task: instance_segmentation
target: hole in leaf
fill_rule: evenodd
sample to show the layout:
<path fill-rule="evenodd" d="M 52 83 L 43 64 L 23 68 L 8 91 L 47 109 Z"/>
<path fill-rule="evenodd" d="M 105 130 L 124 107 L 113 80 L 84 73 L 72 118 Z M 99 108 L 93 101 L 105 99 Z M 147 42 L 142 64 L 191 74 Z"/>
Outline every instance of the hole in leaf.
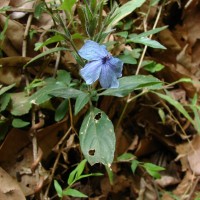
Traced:
<path fill-rule="evenodd" d="M 94 156 L 95 152 L 95 150 L 94 149 L 90 149 L 92 150 L 88 150 L 90 151 L 88 152 L 90 156 Z"/>
<path fill-rule="evenodd" d="M 101 117 L 101 113 L 97 113 L 94 118 L 95 120 L 99 120 Z"/>

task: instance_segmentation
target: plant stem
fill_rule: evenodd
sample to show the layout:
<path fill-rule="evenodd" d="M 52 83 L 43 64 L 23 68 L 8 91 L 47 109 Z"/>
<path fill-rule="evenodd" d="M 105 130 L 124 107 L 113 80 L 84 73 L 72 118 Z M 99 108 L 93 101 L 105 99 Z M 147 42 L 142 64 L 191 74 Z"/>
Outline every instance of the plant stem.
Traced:
<path fill-rule="evenodd" d="M 128 103 L 135 99 L 137 95 L 135 97 L 131 98 L 131 93 L 130 93 L 127 98 L 125 105 L 118 121 L 116 126 L 116 130 L 118 128 L 123 118 L 125 113 L 128 106 Z M 142 63 L 144 59 L 145 54 L 147 49 L 147 46 L 145 46 L 143 50 L 142 54 L 139 61 L 138 67 L 136 71 L 135 75 L 138 75 L 139 73 L 139 71 L 141 67 Z M 153 29 L 155 29 L 158 23 L 158 21 L 160 17 L 162 9 L 162 4 L 159 8 L 157 16 L 153 26 Z M 147 24 L 146 26 L 147 16 L 144 22 L 144 27 L 146 30 Z M 150 35 L 149 37 L 151 40 L 152 36 L 152 35 Z"/>

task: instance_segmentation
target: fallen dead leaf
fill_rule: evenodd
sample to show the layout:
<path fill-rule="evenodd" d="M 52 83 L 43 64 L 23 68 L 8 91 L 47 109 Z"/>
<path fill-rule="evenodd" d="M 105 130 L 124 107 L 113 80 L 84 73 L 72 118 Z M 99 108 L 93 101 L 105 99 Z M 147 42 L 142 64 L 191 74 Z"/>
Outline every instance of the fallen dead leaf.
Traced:
<path fill-rule="evenodd" d="M 148 181 L 143 178 L 141 178 L 140 183 L 140 188 L 137 200 L 153 200 L 157 199 L 157 193 L 155 189 L 151 183 L 147 182 Z"/>
<path fill-rule="evenodd" d="M 17 182 L 17 181 L 14 180 L 5 170 L 0 167 L 0 199 L 3 200 L 25 200 L 25 197 Z"/>
<path fill-rule="evenodd" d="M 33 7 L 34 1 L 18 0 L 10 0 L 10 6 L 14 7 L 12 8 L 21 9 L 31 9 Z M 13 19 L 19 19 L 23 17 L 28 13 L 24 12 L 13 12 L 10 14 L 10 18 Z"/>
<path fill-rule="evenodd" d="M 192 147 L 191 151 L 189 152 L 187 157 L 190 167 L 192 171 L 195 175 L 200 175 L 200 155 L 199 157 L 200 153 L 200 136 L 198 135 L 196 135 L 193 139 L 191 143 Z"/>
<path fill-rule="evenodd" d="M 15 49 L 19 52 L 21 52 L 23 39 L 24 31 L 24 26 L 20 23 L 14 20 L 10 20 L 9 18 L 8 23 L 8 27 L 6 31 L 6 36 L 10 41 Z M 2 30 L 5 25 L 7 20 L 7 17 L 1 14 L 0 15 L 0 25 L 2 28 Z M 13 34 L 14 33 L 16 34 Z"/>
<path fill-rule="evenodd" d="M 2 8 L 9 5 L 10 1 L 11 0 L 1 0 L 0 3 L 0 8 Z"/>

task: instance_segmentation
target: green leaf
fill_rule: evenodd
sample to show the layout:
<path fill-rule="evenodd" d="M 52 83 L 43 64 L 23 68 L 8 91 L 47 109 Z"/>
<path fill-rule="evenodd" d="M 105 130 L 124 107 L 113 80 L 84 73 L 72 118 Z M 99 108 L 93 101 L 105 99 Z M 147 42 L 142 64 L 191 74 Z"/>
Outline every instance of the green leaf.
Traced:
<path fill-rule="evenodd" d="M 10 94 L 11 98 L 11 108 L 10 112 L 13 114 L 11 115 L 20 116 L 28 113 L 31 108 L 31 104 L 29 100 L 29 96 L 28 98 L 24 92 L 20 92 L 18 93 L 12 93 Z"/>
<path fill-rule="evenodd" d="M 8 93 L 4 94 L 1 96 L 0 97 L 0 112 L 4 111 L 7 107 L 11 99 L 10 94 L 6 94 Z"/>
<path fill-rule="evenodd" d="M 114 128 L 112 123 L 104 112 L 96 108 L 92 108 L 89 112 L 84 119 L 80 129 L 79 136 L 81 148 L 83 153 L 85 157 L 92 166 L 96 163 L 101 163 L 109 166 L 112 162 L 114 157 L 115 145 L 116 140 L 115 137 Z"/>
<path fill-rule="evenodd" d="M 67 88 L 65 85 L 65 87 L 55 88 L 50 91 L 49 95 L 52 95 L 56 97 L 61 97 L 67 99 L 71 98 L 75 98 L 82 94 L 83 94 L 83 92 L 79 90 L 71 88 Z"/>
<path fill-rule="evenodd" d="M 99 94 L 99 96 L 104 95 L 122 97 L 127 95 L 131 92 L 136 89 L 140 89 L 144 88 L 154 90 L 163 88 L 162 87 L 163 83 L 158 79 L 152 76 L 138 75 L 132 75 L 134 76 L 129 76 L 123 77 L 119 79 L 119 87 L 117 88 L 110 88 L 106 90 Z"/>
<path fill-rule="evenodd" d="M 150 2 L 150 6 L 154 6 L 159 3 L 160 0 L 151 0 Z"/>
<path fill-rule="evenodd" d="M 54 180 L 54 186 L 59 197 L 63 197 L 63 193 L 62 195 L 63 191 L 60 185 L 57 180 Z"/>
<path fill-rule="evenodd" d="M 168 27 L 169 26 L 164 26 L 162 27 L 156 28 L 142 33 L 137 35 L 135 34 L 130 34 L 129 37 L 131 39 L 137 37 L 148 37 L 149 36 L 157 33 L 160 32 Z"/>
<path fill-rule="evenodd" d="M 35 43 L 35 47 L 34 50 L 37 51 L 41 48 L 50 44 L 59 42 L 65 40 L 65 38 L 61 35 L 54 35 L 56 36 L 52 36 L 52 37 L 47 39 L 45 42 L 41 42 Z"/>
<path fill-rule="evenodd" d="M 117 161 L 123 161 L 121 162 L 126 161 L 130 161 L 136 158 L 135 157 L 132 153 L 125 153 L 117 157 Z"/>
<path fill-rule="evenodd" d="M 71 37 L 74 41 L 76 39 L 83 39 L 85 37 L 83 36 L 79 33 L 74 33 L 74 35 L 73 33 Z"/>
<path fill-rule="evenodd" d="M 194 121 L 193 120 L 185 109 L 182 105 L 182 104 L 175 100 L 171 97 L 168 95 L 162 94 L 157 92 L 153 92 L 153 91 L 151 92 L 157 95 L 161 98 L 165 100 L 172 105 L 185 117 L 194 125 Z"/>
<path fill-rule="evenodd" d="M 151 38 L 145 37 L 134 37 L 126 41 L 129 42 L 139 43 L 153 48 L 163 49 L 166 49 L 166 47 L 165 47 L 158 42 L 154 40 L 149 39 Z"/>
<path fill-rule="evenodd" d="M 18 128 L 22 128 L 27 126 L 31 123 L 29 122 L 23 121 L 22 119 L 16 118 L 14 120 L 13 118 L 12 125 L 13 127 Z"/>
<path fill-rule="evenodd" d="M 45 8 L 45 3 L 43 2 L 39 2 L 36 6 L 35 8 L 34 15 L 35 18 L 38 19 L 42 16 L 41 15 Z"/>
<path fill-rule="evenodd" d="M 92 174 L 88 174 L 80 175 L 78 180 L 83 179 L 81 178 L 86 178 L 92 176 L 101 176 L 105 174 L 99 173 L 90 173 Z"/>
<path fill-rule="evenodd" d="M 124 38 L 127 38 L 128 36 L 128 31 L 122 31 L 124 32 L 119 32 L 114 35 L 120 36 Z"/>
<path fill-rule="evenodd" d="M 70 196 L 74 197 L 87 198 L 88 196 L 75 189 L 70 188 L 66 188 L 68 189 L 64 190 L 62 194 L 64 195 L 62 196 Z"/>
<path fill-rule="evenodd" d="M 48 51 L 43 52 L 40 54 L 31 59 L 28 63 L 27 63 L 22 67 L 24 68 L 33 62 L 45 56 L 55 52 L 62 51 L 66 51 L 67 49 L 68 48 L 60 47 L 55 47 L 55 48 L 47 50 Z"/>
<path fill-rule="evenodd" d="M 90 95 L 87 93 L 82 93 L 84 94 L 80 94 L 77 98 L 75 104 L 75 115 L 77 115 L 82 108 L 88 103 L 90 99 Z"/>
<path fill-rule="evenodd" d="M 152 61 L 152 62 L 149 63 L 143 67 L 144 69 L 152 73 L 154 73 L 162 70 L 165 66 L 163 65 Z"/>
<path fill-rule="evenodd" d="M 114 174 L 112 170 L 109 166 L 105 166 L 109 179 L 110 184 L 113 185 L 114 185 Z"/>
<path fill-rule="evenodd" d="M 57 97 L 61 97 L 67 99 L 71 98 L 75 98 L 84 92 L 77 90 L 73 88 L 70 88 L 68 87 L 71 81 L 71 77 L 69 73 L 67 71 L 63 70 L 58 70 L 56 79 L 54 78 L 49 78 L 44 81 L 44 87 L 43 87 L 36 92 L 30 97 L 29 96 L 29 100 L 31 103 L 39 105 L 49 100 L 54 96 Z"/>
<path fill-rule="evenodd" d="M 166 169 L 164 168 L 151 163 L 144 163 L 143 166 L 148 173 L 153 177 L 156 178 L 160 178 L 161 177 L 159 173 L 159 171 L 162 171 Z"/>
<path fill-rule="evenodd" d="M 133 160 L 131 163 L 131 169 L 133 174 L 134 174 L 140 162 L 137 160 Z"/>
<path fill-rule="evenodd" d="M 14 84 L 4 87 L 3 86 L 0 90 L 0 95 L 4 94 L 4 93 L 13 88 L 16 84 L 14 82 Z"/>
<path fill-rule="evenodd" d="M 67 85 L 69 85 L 72 79 L 71 80 L 71 76 L 70 73 L 65 70 L 58 70 L 57 73 L 56 81 L 57 79 L 58 81 L 63 83 Z"/>
<path fill-rule="evenodd" d="M 76 168 L 77 174 L 76 172 L 76 177 L 75 177 L 77 181 L 78 179 L 82 173 L 85 167 L 87 160 L 85 159 L 83 160 L 82 160 Z"/>
<path fill-rule="evenodd" d="M 196 93 L 193 98 L 191 103 L 192 103 L 190 106 L 190 107 L 192 110 L 194 114 L 194 121 L 195 127 L 198 133 L 200 133 L 200 115 L 199 110 L 197 105 L 198 97 Z"/>
<path fill-rule="evenodd" d="M 164 109 L 159 108 L 158 111 L 158 113 L 160 117 L 163 124 L 165 124 L 166 120 L 166 116 L 164 111 L 162 110 Z"/>
<path fill-rule="evenodd" d="M 76 2 L 76 0 L 64 0 L 60 7 L 61 10 L 65 10 L 71 13 L 72 12 L 72 8 L 73 6 Z"/>
<path fill-rule="evenodd" d="M 46 85 L 33 94 L 33 95 L 29 97 L 29 101 L 34 104 L 39 105 L 47 101 L 53 97 L 50 94 L 52 90 L 53 90 L 53 91 L 57 89 L 62 88 L 64 87 L 66 90 L 67 86 L 62 86 L 64 85 L 58 82 L 55 81 L 57 80 L 52 80 L 52 82 L 46 82 Z"/>
<path fill-rule="evenodd" d="M 111 22 L 110 21 L 109 27 L 112 27 L 116 25 L 120 20 L 124 18 L 131 13 L 137 8 L 141 6 L 145 1 L 146 0 L 133 0 L 129 1 L 121 6 L 122 7 L 117 8 L 113 15 L 114 16 L 115 16 Z"/>
<path fill-rule="evenodd" d="M 137 64 L 137 60 L 130 54 L 126 55 L 121 55 L 117 57 L 125 63 L 128 64 Z"/>
<path fill-rule="evenodd" d="M 78 165 L 70 174 L 68 178 L 68 185 L 72 185 L 73 183 L 79 179 L 79 177 L 82 173 L 85 167 L 87 160 L 85 159 L 81 161 Z"/>
<path fill-rule="evenodd" d="M 0 141 L 3 140 L 8 132 L 8 131 L 10 128 L 10 124 L 5 121 L 7 120 L 0 120 L 0 131 L 1 129 L 0 134 Z"/>
<path fill-rule="evenodd" d="M 164 168 L 159 166 L 152 163 L 144 163 L 143 166 L 145 169 L 149 169 L 153 171 L 162 171 L 166 169 Z"/>
<path fill-rule="evenodd" d="M 0 41 L 3 41 L 5 39 L 6 33 L 8 27 L 9 17 L 6 17 L 6 20 L 3 27 L 3 30 L 1 30 L 0 35 Z M 10 8 L 10 6 L 6 7 L 9 8 Z M 0 12 L 1 14 L 1 10 L 0 8 Z M 2 47 L 1 46 L 1 48 L 2 48 Z"/>
<path fill-rule="evenodd" d="M 61 102 L 61 103 L 58 107 L 55 112 L 55 121 L 57 122 L 63 119 L 65 116 L 68 110 L 68 106 L 69 104 L 68 99 L 65 99 L 65 100 Z"/>
<path fill-rule="evenodd" d="M 36 79 L 38 78 L 34 79 L 31 83 L 28 83 L 30 84 L 26 86 L 25 88 L 26 92 L 27 90 L 31 90 L 37 87 L 40 87 L 45 85 L 45 81 L 41 79 Z"/>

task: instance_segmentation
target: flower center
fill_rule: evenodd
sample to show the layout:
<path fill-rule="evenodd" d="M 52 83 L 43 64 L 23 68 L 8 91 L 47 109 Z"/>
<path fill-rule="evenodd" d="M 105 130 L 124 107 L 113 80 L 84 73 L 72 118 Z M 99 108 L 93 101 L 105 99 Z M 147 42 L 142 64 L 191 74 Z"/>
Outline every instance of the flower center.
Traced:
<path fill-rule="evenodd" d="M 109 61 L 110 55 L 105 56 L 107 57 L 102 58 L 102 64 L 105 64 L 107 61 L 108 59 Z"/>

